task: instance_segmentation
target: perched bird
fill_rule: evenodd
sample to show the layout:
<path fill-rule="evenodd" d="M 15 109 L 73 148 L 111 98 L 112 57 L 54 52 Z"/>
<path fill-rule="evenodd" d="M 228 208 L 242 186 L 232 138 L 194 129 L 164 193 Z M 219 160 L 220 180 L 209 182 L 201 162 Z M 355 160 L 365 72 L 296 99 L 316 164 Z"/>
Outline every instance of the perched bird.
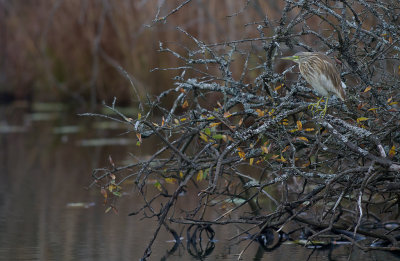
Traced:
<path fill-rule="evenodd" d="M 284 57 L 281 59 L 291 60 L 299 64 L 299 69 L 301 74 L 307 82 L 311 85 L 314 90 L 322 96 L 317 103 L 310 105 L 318 110 L 320 103 L 323 97 L 326 97 L 325 107 L 322 111 L 322 115 L 326 115 L 328 100 L 331 95 L 335 95 L 343 101 L 345 100 L 345 90 L 346 86 L 341 80 L 339 72 L 336 68 L 329 57 L 322 53 L 316 52 L 299 52 L 294 55 L 289 57 Z"/>

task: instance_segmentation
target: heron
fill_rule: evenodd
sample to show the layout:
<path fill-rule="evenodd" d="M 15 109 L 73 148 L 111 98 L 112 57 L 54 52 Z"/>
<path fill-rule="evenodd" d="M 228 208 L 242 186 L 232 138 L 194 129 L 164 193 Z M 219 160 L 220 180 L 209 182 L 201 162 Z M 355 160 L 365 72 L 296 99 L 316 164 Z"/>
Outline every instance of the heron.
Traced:
<path fill-rule="evenodd" d="M 310 105 L 318 110 L 321 100 L 326 97 L 325 107 L 322 111 L 321 109 L 323 117 L 326 114 L 328 101 L 331 95 L 335 95 L 343 101 L 346 99 L 345 90 L 346 86 L 341 80 L 339 72 L 329 57 L 322 53 L 318 52 L 299 52 L 294 55 L 287 57 L 283 57 L 282 59 L 290 60 L 295 62 L 299 65 L 299 69 L 302 76 L 311 86 L 318 94 L 322 96 L 316 103 Z"/>

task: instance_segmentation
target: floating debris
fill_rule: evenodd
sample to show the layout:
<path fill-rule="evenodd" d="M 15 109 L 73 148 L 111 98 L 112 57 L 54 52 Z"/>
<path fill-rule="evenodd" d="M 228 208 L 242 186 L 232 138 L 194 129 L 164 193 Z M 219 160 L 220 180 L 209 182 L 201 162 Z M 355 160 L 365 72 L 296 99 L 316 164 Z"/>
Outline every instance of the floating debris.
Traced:
<path fill-rule="evenodd" d="M 68 202 L 66 206 L 69 208 L 88 208 L 92 207 L 96 205 L 95 202 L 70 202 L 69 204 Z"/>
<path fill-rule="evenodd" d="M 136 144 L 136 140 L 132 139 L 122 138 L 111 138 L 109 139 L 90 139 L 82 140 L 79 142 L 78 143 L 79 146 L 87 147 L 91 146 L 95 147 L 102 146 L 123 146 Z"/>

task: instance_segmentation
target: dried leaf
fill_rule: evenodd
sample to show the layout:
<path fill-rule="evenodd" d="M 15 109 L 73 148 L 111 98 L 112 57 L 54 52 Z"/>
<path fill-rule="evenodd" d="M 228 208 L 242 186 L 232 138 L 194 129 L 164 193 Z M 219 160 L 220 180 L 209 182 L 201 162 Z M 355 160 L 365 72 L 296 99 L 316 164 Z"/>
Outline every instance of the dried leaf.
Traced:
<path fill-rule="evenodd" d="M 296 140 L 301 140 L 307 142 L 309 142 L 309 140 L 305 137 L 297 137 Z"/>
<path fill-rule="evenodd" d="M 228 118 L 232 116 L 232 114 L 228 111 L 224 113 L 224 118 Z"/>
<path fill-rule="evenodd" d="M 372 89 L 372 86 L 368 86 L 368 88 L 367 86 L 363 92 L 366 93 Z"/>
<path fill-rule="evenodd" d="M 389 156 L 390 158 L 394 157 L 396 153 L 396 149 L 395 145 L 393 145 L 390 150 L 389 152 Z"/>
<path fill-rule="evenodd" d="M 267 146 L 261 146 L 262 151 L 265 153 L 269 153 Z"/>
<path fill-rule="evenodd" d="M 221 122 L 214 122 L 216 123 L 211 123 L 210 125 L 210 129 L 211 128 L 215 127 L 221 124 Z"/>
<path fill-rule="evenodd" d="M 297 124 L 297 126 L 298 130 L 302 130 L 302 125 L 301 121 L 298 120 L 296 124 Z"/>
<path fill-rule="evenodd" d="M 110 154 L 108 159 L 109 159 L 109 161 L 112 167 L 115 168 L 115 164 L 114 164 L 113 160 Z M 116 179 L 114 178 L 114 179 Z M 113 174 L 112 174 L 113 175 Z M 114 176 L 115 177 L 115 176 Z"/>
<path fill-rule="evenodd" d="M 283 87 L 285 85 L 283 84 L 280 85 L 276 87 L 275 86 L 275 91 L 277 91 Z"/>
<path fill-rule="evenodd" d="M 369 118 L 365 117 L 359 117 L 361 118 L 357 118 L 357 123 L 359 123 L 363 121 L 369 120 Z"/>
<path fill-rule="evenodd" d="M 174 184 L 178 181 L 174 178 L 165 178 L 165 182 L 169 184 Z"/>
<path fill-rule="evenodd" d="M 244 160 L 245 158 L 245 153 L 241 148 L 237 148 L 239 157 Z"/>
<path fill-rule="evenodd" d="M 105 213 L 107 213 L 113 208 L 109 207 L 105 210 Z"/>
<path fill-rule="evenodd" d="M 200 132 L 200 137 L 203 141 L 208 142 L 208 137 L 202 132 Z"/>
<path fill-rule="evenodd" d="M 281 152 L 282 153 L 286 152 L 286 151 L 290 148 L 288 144 Z"/>
<path fill-rule="evenodd" d="M 165 122 L 165 119 L 163 115 L 162 117 L 162 121 L 161 126 L 164 126 Z"/>
<path fill-rule="evenodd" d="M 309 161 L 301 165 L 302 168 L 306 168 L 307 167 L 312 163 Z"/>
<path fill-rule="evenodd" d="M 188 102 L 186 99 L 182 105 L 182 108 L 185 109 L 189 106 Z"/>
<path fill-rule="evenodd" d="M 244 120 L 244 118 L 241 118 L 238 124 L 238 126 L 241 126 Z"/>
<path fill-rule="evenodd" d="M 204 174 L 203 170 L 200 170 L 197 175 L 196 181 L 200 181 L 203 180 L 203 174 Z"/>
<path fill-rule="evenodd" d="M 108 190 L 111 192 L 113 192 L 113 190 L 117 188 L 117 186 L 113 184 L 111 184 L 108 186 Z"/>
<path fill-rule="evenodd" d="M 259 117 L 263 117 L 265 115 L 265 111 L 259 110 L 261 109 L 256 109 L 256 112 Z"/>
<path fill-rule="evenodd" d="M 142 142 L 142 138 L 140 133 L 136 133 L 137 139 L 138 137 L 139 142 Z"/>
<path fill-rule="evenodd" d="M 102 188 L 101 189 L 101 193 L 106 200 L 108 196 L 107 191 L 106 189 Z"/>

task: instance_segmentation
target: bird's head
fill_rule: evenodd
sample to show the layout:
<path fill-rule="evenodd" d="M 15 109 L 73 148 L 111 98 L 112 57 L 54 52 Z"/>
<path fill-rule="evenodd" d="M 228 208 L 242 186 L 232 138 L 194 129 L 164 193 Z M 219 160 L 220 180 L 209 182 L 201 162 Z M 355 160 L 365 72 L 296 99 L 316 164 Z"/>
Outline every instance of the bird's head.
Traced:
<path fill-rule="evenodd" d="M 307 52 L 299 52 L 293 55 L 294 56 L 283 57 L 280 59 L 295 61 L 293 62 L 300 63 L 302 61 L 303 61 L 309 57 L 315 56 L 316 54 L 317 53 Z"/>
<path fill-rule="evenodd" d="M 281 59 L 294 61 L 294 62 L 298 63 L 300 59 L 299 55 L 292 55 L 294 56 L 282 57 Z"/>

